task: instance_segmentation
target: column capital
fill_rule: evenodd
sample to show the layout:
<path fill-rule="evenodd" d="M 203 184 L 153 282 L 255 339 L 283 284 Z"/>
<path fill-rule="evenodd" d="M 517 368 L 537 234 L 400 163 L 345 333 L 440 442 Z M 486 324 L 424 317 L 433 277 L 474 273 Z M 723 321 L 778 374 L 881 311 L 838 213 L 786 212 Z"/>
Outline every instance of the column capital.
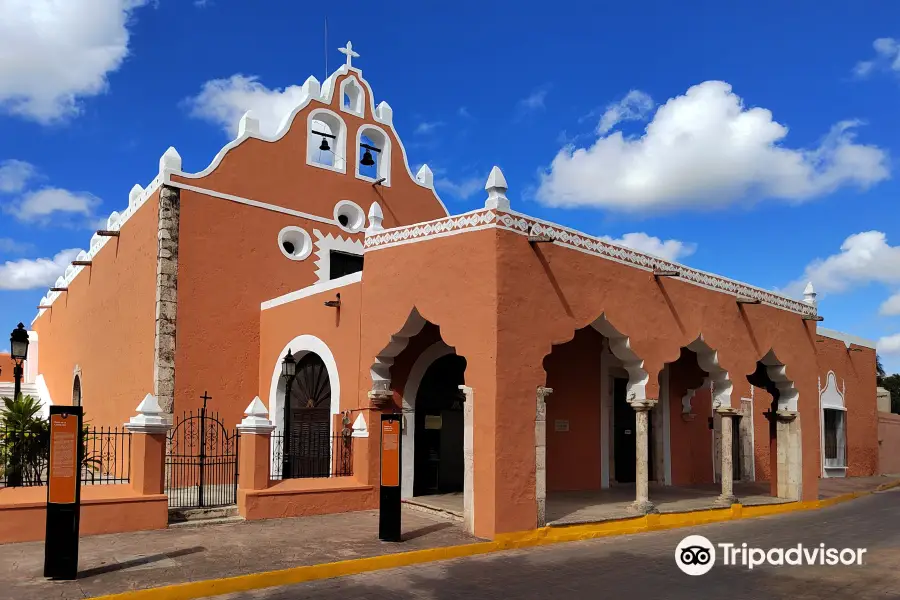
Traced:
<path fill-rule="evenodd" d="M 632 399 L 628 401 L 634 410 L 639 412 L 652 410 L 657 404 L 659 400 L 649 398 L 645 398 L 640 400 L 636 400 Z"/>
<path fill-rule="evenodd" d="M 715 410 L 717 414 L 725 417 L 741 416 L 741 411 L 732 407 L 717 407 Z"/>
<path fill-rule="evenodd" d="M 554 392 L 553 388 L 548 387 L 544 386 L 537 386 L 537 395 L 538 399 L 542 401 L 546 401 L 547 397 Z"/>

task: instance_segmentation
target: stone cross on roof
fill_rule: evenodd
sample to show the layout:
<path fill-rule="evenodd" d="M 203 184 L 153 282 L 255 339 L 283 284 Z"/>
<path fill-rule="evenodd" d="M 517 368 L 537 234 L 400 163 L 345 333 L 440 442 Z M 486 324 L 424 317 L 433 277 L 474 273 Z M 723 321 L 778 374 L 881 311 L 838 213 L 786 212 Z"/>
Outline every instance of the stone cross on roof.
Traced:
<path fill-rule="evenodd" d="M 345 47 L 339 48 L 339 51 L 347 56 L 346 64 L 348 67 L 352 66 L 352 58 L 356 58 L 360 56 L 357 52 L 353 51 L 352 42 L 348 41 Z"/>

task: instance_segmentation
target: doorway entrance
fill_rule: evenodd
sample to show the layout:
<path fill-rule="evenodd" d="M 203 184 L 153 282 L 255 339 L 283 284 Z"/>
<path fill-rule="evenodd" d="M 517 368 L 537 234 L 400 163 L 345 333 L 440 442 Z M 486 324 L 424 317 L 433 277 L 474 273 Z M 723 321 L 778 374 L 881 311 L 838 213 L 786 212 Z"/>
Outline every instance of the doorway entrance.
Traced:
<path fill-rule="evenodd" d="M 633 407 L 627 402 L 627 379 L 616 377 L 613 381 L 613 439 L 614 445 L 615 479 L 617 483 L 634 483 L 636 479 L 636 413 Z M 648 414 L 648 453 L 649 481 L 654 480 L 654 475 L 652 410 Z"/>
<path fill-rule="evenodd" d="M 289 391 L 289 421 L 286 428 L 288 432 L 285 441 L 283 464 L 285 478 L 329 477 L 331 469 L 331 388 L 327 369 L 322 359 L 317 354 L 310 352 L 301 358 L 296 367 L 296 375 Z"/>
<path fill-rule="evenodd" d="M 465 359 L 452 353 L 435 360 L 427 370 L 421 381 L 415 400 L 415 463 L 413 489 L 413 496 L 459 492 L 463 491 L 464 469 L 463 444 L 463 407 L 464 395 L 458 387 L 464 383 Z"/>

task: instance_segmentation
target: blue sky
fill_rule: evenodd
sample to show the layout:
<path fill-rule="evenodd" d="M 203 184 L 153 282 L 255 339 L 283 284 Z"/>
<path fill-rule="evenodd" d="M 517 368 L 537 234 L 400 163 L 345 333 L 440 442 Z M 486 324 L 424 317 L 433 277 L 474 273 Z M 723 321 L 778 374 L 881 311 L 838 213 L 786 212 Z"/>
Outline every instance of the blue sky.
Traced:
<path fill-rule="evenodd" d="M 513 208 L 753 284 L 798 295 L 808 278 L 816 284 L 824 326 L 875 339 L 888 370 L 900 371 L 900 228 L 894 158 L 900 138 L 900 5 L 801 1 L 713 2 L 565 3 L 565 8 L 489 2 L 348 2 L 311 7 L 296 1 L 182 0 L 0 0 L 0 332 L 32 319 L 38 302 L 72 256 L 63 251 L 86 246 L 100 219 L 126 205 L 130 188 L 150 181 L 167 146 L 176 146 L 188 172 L 201 170 L 236 131 L 237 116 L 252 108 L 267 123 L 289 109 L 296 90 L 311 73 L 321 80 L 345 59 L 336 49 L 350 39 L 361 56 L 357 60 L 378 101 L 387 100 L 413 166 L 428 163 L 450 212 L 464 212 L 484 204 L 483 182 L 494 163 L 505 171 Z M 322 30 L 328 16 L 327 54 Z"/>

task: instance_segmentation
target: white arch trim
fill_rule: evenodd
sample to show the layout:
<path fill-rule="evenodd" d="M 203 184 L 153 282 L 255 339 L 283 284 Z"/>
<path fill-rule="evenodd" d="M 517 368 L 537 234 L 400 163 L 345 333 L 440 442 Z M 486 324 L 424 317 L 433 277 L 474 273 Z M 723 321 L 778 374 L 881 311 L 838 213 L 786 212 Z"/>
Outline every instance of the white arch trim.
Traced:
<path fill-rule="evenodd" d="M 412 366 L 403 392 L 402 401 L 403 423 L 402 432 L 403 438 L 401 463 L 402 467 L 401 482 L 401 498 L 413 498 L 415 458 L 414 446 L 415 442 L 415 407 L 418 390 L 422 380 L 429 367 L 438 359 L 455 353 L 455 349 L 449 346 L 442 341 L 438 341 L 427 348 L 421 353 Z"/>
<path fill-rule="evenodd" d="M 296 359 L 300 359 L 306 354 L 311 352 L 317 354 L 322 360 L 326 367 L 331 388 L 331 415 L 340 414 L 340 380 L 336 361 L 332 352 L 325 342 L 313 335 L 305 334 L 296 337 L 283 347 L 277 358 L 272 373 L 269 396 L 268 406 L 270 418 L 275 425 L 277 432 L 284 432 L 284 382 L 281 377 L 281 361 L 290 349 Z M 334 435 L 332 418 L 329 423 L 330 435 Z"/>

